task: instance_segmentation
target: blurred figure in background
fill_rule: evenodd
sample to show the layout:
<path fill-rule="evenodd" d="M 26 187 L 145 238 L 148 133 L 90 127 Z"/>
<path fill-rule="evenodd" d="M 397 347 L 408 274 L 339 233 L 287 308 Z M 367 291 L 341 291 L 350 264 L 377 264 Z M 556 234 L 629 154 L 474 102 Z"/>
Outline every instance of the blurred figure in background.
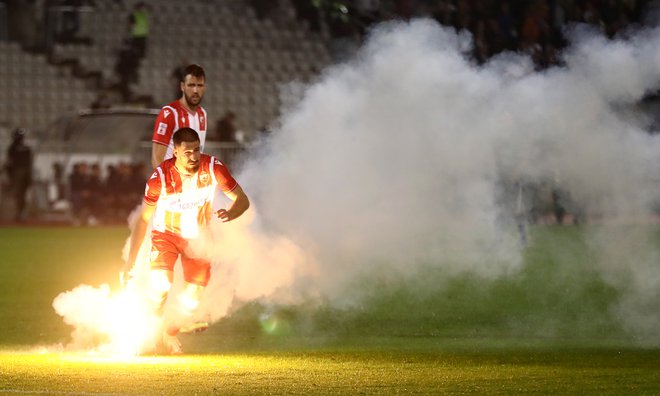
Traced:
<path fill-rule="evenodd" d="M 138 82 L 138 74 L 139 60 L 131 41 L 128 39 L 124 39 L 119 48 L 114 70 L 118 78 L 117 86 L 121 92 L 123 101 L 127 102 L 132 99 L 132 94 L 130 84 Z"/>
<path fill-rule="evenodd" d="M 87 224 L 91 226 L 98 225 L 99 223 L 99 219 L 103 217 L 104 213 L 105 207 L 101 204 L 104 192 L 103 189 L 103 181 L 101 171 L 100 163 L 93 163 L 90 168 L 89 178 L 88 180 L 89 196 L 85 203 L 85 210 L 91 214 L 87 218 Z"/>
<path fill-rule="evenodd" d="M 89 203 L 93 198 L 92 190 L 91 186 L 92 184 L 91 180 L 92 178 L 89 166 L 86 162 L 81 162 L 74 164 L 73 171 L 69 176 L 70 199 L 71 201 L 74 218 L 74 224 L 79 225 L 86 224 L 88 218 L 91 214 L 89 207 Z"/>
<path fill-rule="evenodd" d="M 215 133 L 216 131 L 216 139 L 223 142 L 232 142 L 236 141 L 236 135 L 237 129 L 235 124 L 236 120 L 236 114 L 231 111 L 227 111 L 221 119 L 217 123 Z"/>
<path fill-rule="evenodd" d="M 51 182 L 52 188 L 53 190 L 51 195 L 52 199 L 51 205 L 58 201 L 66 199 L 66 184 L 64 172 L 64 165 L 60 162 L 56 162 L 52 164 L 53 178 Z"/>
<path fill-rule="evenodd" d="M 9 186 L 15 201 L 15 221 L 23 221 L 25 218 L 26 196 L 28 189 L 32 182 L 32 150 L 24 143 L 26 130 L 22 128 L 17 128 L 12 135 L 12 141 L 8 149 L 5 167 L 9 178 Z"/>
<path fill-rule="evenodd" d="M 83 5 L 81 0 L 64 0 L 60 2 L 61 10 L 61 17 L 60 24 L 61 22 L 59 42 L 67 43 L 73 42 L 80 28 L 80 21 L 79 8 Z"/>
<path fill-rule="evenodd" d="M 107 109 L 111 107 L 112 105 L 107 93 L 102 91 L 98 93 L 95 99 L 90 105 L 91 109 Z"/>
<path fill-rule="evenodd" d="M 146 43 L 149 31 L 149 15 L 146 6 L 144 2 L 138 2 L 134 7 L 129 19 L 131 36 L 131 44 L 134 50 L 134 52 L 139 59 L 143 58 L 146 53 Z"/>

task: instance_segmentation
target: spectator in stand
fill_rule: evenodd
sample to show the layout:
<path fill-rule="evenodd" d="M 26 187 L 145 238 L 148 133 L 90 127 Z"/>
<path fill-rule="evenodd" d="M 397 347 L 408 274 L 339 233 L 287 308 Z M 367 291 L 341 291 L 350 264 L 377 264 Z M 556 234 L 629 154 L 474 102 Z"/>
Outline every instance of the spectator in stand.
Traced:
<path fill-rule="evenodd" d="M 32 182 L 32 150 L 24 142 L 26 130 L 22 128 L 17 128 L 12 135 L 12 141 L 7 152 L 7 160 L 5 168 L 9 177 L 9 187 L 13 194 L 15 202 L 15 221 L 23 221 L 26 215 L 25 211 L 26 205 L 26 194 Z"/>
<path fill-rule="evenodd" d="M 395 13 L 399 16 L 405 20 L 409 20 L 414 16 L 415 8 L 415 0 L 394 0 Z"/>
<path fill-rule="evenodd" d="M 549 42 L 550 34 L 549 26 L 546 20 L 548 13 L 547 6 L 543 0 L 536 0 L 527 7 L 520 32 L 520 49 L 530 55 L 537 65 L 544 64 L 544 51 L 545 45 Z"/>
<path fill-rule="evenodd" d="M 119 49 L 118 56 L 115 66 L 115 71 L 118 77 L 119 81 L 117 85 L 122 94 L 122 98 L 125 102 L 131 100 L 132 95 L 130 87 L 131 83 L 137 82 L 138 78 L 137 70 L 139 65 L 139 59 L 129 39 L 124 39 Z"/>
<path fill-rule="evenodd" d="M 105 208 L 100 203 L 104 193 L 103 183 L 100 166 L 97 162 L 91 165 L 88 180 L 89 195 L 84 203 L 84 209 L 86 213 L 89 213 L 87 220 L 87 225 L 96 225 L 99 221 L 99 217 L 103 218 L 104 214 L 102 211 Z"/>
<path fill-rule="evenodd" d="M 41 26 L 38 16 L 38 12 L 39 8 L 34 0 L 31 1 L 5 0 L 0 3 L 4 3 L 4 7 L 0 7 L 6 11 L 2 14 L 7 18 L 0 19 L 0 41 L 7 40 L 20 43 L 23 48 L 27 50 L 38 50 L 41 38 L 40 32 Z"/>
<path fill-rule="evenodd" d="M 90 179 L 90 172 L 88 164 L 84 162 L 80 162 L 73 165 L 73 171 L 69 177 L 70 194 L 75 224 L 84 224 L 86 221 L 89 214 L 89 203 L 92 198 L 92 195 Z"/>
<path fill-rule="evenodd" d="M 83 5 L 81 0 L 65 0 L 60 2 L 61 10 L 61 22 L 60 41 L 66 43 L 74 41 L 80 27 L 80 20 L 78 8 Z"/>
<path fill-rule="evenodd" d="M 107 218 L 114 220 L 120 218 L 119 214 L 121 210 L 120 196 L 117 193 L 117 189 L 119 185 L 119 179 L 120 181 L 119 172 L 117 166 L 109 163 L 106 168 L 106 179 L 105 177 L 103 188 L 105 192 L 106 214 Z"/>
<path fill-rule="evenodd" d="M 510 2 L 504 0 L 500 5 L 499 12 L 497 16 L 498 29 L 500 34 L 498 38 L 501 40 L 500 48 L 508 50 L 512 50 L 517 47 L 516 42 L 518 36 L 515 19 L 511 12 Z"/>
<path fill-rule="evenodd" d="M 96 97 L 94 101 L 91 104 L 91 109 L 107 109 L 111 107 L 111 103 L 107 93 L 103 92 L 99 92 Z"/>
<path fill-rule="evenodd" d="M 113 203 L 113 219 L 116 221 L 124 221 L 128 215 L 140 202 L 144 192 L 145 172 L 143 164 L 131 164 L 124 162 L 120 162 L 115 168 L 114 166 L 112 172 L 107 178 L 105 183 L 106 189 L 112 188 L 115 199 Z"/>
<path fill-rule="evenodd" d="M 144 2 L 138 2 L 134 7 L 129 19 L 131 35 L 131 44 L 136 55 L 139 59 L 143 58 L 146 53 L 147 38 L 149 33 L 149 15 L 146 6 Z"/>
<path fill-rule="evenodd" d="M 126 218 L 130 212 L 136 205 L 136 203 L 132 194 L 132 176 L 130 164 L 122 162 L 118 166 L 118 182 L 115 186 L 116 192 L 119 197 L 118 208 L 119 209 L 117 215 L 121 218 Z"/>
<path fill-rule="evenodd" d="M 130 165 L 130 190 L 129 194 L 131 199 L 130 206 L 131 211 L 135 206 L 140 205 L 144 192 L 144 187 L 147 180 L 146 167 L 144 163 L 140 162 L 137 162 Z"/>
<path fill-rule="evenodd" d="M 322 22 L 320 4 L 322 2 L 315 2 L 307 0 L 292 0 L 292 4 L 295 10 L 296 18 L 300 21 L 305 21 L 310 31 L 318 33 L 322 31 Z"/>
<path fill-rule="evenodd" d="M 53 182 L 54 192 L 53 196 L 54 202 L 66 199 L 66 185 L 63 165 L 59 162 L 52 163 L 53 177 Z"/>
<path fill-rule="evenodd" d="M 215 131 L 216 139 L 223 142 L 235 142 L 237 129 L 235 124 L 236 118 L 236 114 L 231 111 L 227 111 L 221 119 L 217 122 Z"/>
<path fill-rule="evenodd" d="M 482 64 L 486 62 L 490 56 L 490 49 L 489 42 L 486 30 L 486 22 L 484 19 L 476 20 L 476 26 L 474 36 L 474 56 L 476 61 L 480 64 Z"/>
<path fill-rule="evenodd" d="M 350 24 L 358 25 L 357 31 L 363 34 L 368 31 L 369 25 L 388 19 L 393 15 L 402 19 L 420 15 L 431 15 L 443 25 L 452 26 L 457 30 L 469 30 L 475 38 L 475 60 L 481 62 L 503 50 L 521 50 L 529 53 L 539 68 L 549 67 L 558 63 L 557 52 L 567 44 L 562 32 L 566 24 L 579 22 L 593 24 L 612 37 L 628 24 L 641 21 L 644 11 L 652 1 L 648 0 L 533 0 L 529 1 L 511 0 L 496 1 L 492 0 L 457 0 L 436 2 L 430 1 L 396 0 L 382 3 L 375 14 L 369 0 L 349 1 L 323 1 L 293 0 L 300 19 L 310 20 L 319 17 L 331 28 L 330 32 L 334 39 L 345 40 L 345 26 L 337 25 L 337 15 Z M 333 13 L 332 8 L 341 9 L 342 4 L 348 11 L 347 15 Z M 321 26 L 323 21 L 316 21 L 312 26 Z"/>
<path fill-rule="evenodd" d="M 605 0 L 601 2 L 600 15 L 605 27 L 605 31 L 608 37 L 613 37 L 621 28 L 627 24 L 627 19 L 624 5 L 619 0 Z"/>

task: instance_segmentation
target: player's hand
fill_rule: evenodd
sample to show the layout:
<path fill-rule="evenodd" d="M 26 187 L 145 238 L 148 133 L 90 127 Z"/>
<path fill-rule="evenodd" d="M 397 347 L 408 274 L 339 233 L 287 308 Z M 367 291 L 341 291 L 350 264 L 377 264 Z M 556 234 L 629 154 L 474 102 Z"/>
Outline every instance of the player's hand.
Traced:
<path fill-rule="evenodd" d="M 122 268 L 119 273 L 119 277 L 120 285 L 125 288 L 133 277 L 132 272 L 132 266 L 127 263 Z"/>
<path fill-rule="evenodd" d="M 120 271 L 119 276 L 120 285 L 124 288 L 126 288 L 130 280 L 132 279 L 132 275 L 128 272 Z"/>
<path fill-rule="evenodd" d="M 223 222 L 227 222 L 233 220 L 234 218 L 228 210 L 224 209 L 221 209 L 216 212 L 217 217 Z"/>

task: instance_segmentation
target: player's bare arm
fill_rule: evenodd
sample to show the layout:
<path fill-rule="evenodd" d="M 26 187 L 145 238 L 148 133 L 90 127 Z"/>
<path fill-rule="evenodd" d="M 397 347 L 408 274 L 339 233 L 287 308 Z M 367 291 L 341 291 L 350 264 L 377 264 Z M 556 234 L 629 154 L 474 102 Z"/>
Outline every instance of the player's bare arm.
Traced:
<path fill-rule="evenodd" d="M 167 151 L 167 146 L 159 143 L 152 142 L 152 152 L 151 163 L 153 168 L 155 168 L 163 162 Z"/>
<path fill-rule="evenodd" d="M 233 201 L 228 209 L 221 209 L 216 212 L 216 215 L 224 222 L 228 222 L 235 219 L 240 216 L 248 209 L 250 204 L 247 196 L 239 184 L 232 191 L 224 193 Z"/>
<path fill-rule="evenodd" d="M 156 206 L 143 203 L 140 215 L 137 221 L 131 237 L 129 254 L 126 262 L 120 272 L 120 283 L 125 286 L 129 278 L 129 274 L 134 265 L 141 246 L 145 237 L 149 222 L 153 216 Z"/>

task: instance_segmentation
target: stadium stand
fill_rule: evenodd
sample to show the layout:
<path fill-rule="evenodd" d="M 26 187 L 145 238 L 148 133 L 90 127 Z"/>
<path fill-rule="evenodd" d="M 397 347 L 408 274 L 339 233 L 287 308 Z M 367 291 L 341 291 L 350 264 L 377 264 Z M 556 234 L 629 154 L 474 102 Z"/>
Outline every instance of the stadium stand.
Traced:
<path fill-rule="evenodd" d="M 276 0 L 261 3 L 261 10 L 255 0 L 193 0 L 183 3 L 176 0 L 146 0 L 150 23 L 146 55 L 136 65 L 135 76 L 128 79 L 128 97 L 118 95 L 113 91 L 120 83 L 117 71 L 118 56 L 123 43 L 129 36 L 129 14 L 139 0 L 103 1 L 75 1 L 79 6 L 77 36 L 83 40 L 46 39 L 50 56 L 23 51 L 15 42 L 0 41 L 0 55 L 7 60 L 0 65 L 0 123 L 10 129 L 17 126 L 42 128 L 65 110 L 87 107 L 103 92 L 113 104 L 149 105 L 157 107 L 173 99 L 172 71 L 183 59 L 204 65 L 209 75 L 205 106 L 209 111 L 211 127 L 228 109 L 236 113 L 239 128 L 250 134 L 273 121 L 281 102 L 281 85 L 294 80 L 309 81 L 334 58 L 343 59 L 335 49 L 343 43 L 355 48 L 370 26 L 382 20 L 421 16 L 430 17 L 457 29 L 467 29 L 475 34 L 475 59 L 480 62 L 505 49 L 530 53 L 541 68 L 556 63 L 555 52 L 564 45 L 561 30 L 565 23 L 582 22 L 594 24 L 611 36 L 626 26 L 638 22 L 648 1 L 586 1 L 513 0 L 498 2 L 487 0 L 478 2 L 465 0 L 425 1 L 347 1 Z M 72 2 L 38 2 L 35 13 L 45 15 L 43 8 L 51 3 L 67 4 Z M 18 75 L 31 77 L 19 82 Z M 531 37 L 527 31 L 541 31 Z"/>
<path fill-rule="evenodd" d="M 0 64 L 0 122 L 10 129 L 21 126 L 37 129 L 43 128 L 60 114 L 75 109 L 87 107 L 95 97 L 95 90 L 87 87 L 84 80 L 74 77 L 63 68 L 50 64 L 44 54 L 33 54 L 23 51 L 18 43 L 10 42 L 0 42 L 0 53 L 3 60 Z"/>
<path fill-rule="evenodd" d="M 0 165 L 8 144 L 9 132 L 20 126 L 37 131 L 53 127 L 63 114 L 86 108 L 128 107 L 157 108 L 175 99 L 176 85 L 172 80 L 173 71 L 184 62 L 203 64 L 207 72 L 207 90 L 203 105 L 209 112 L 210 139 L 219 118 L 229 111 L 236 114 L 236 127 L 250 137 L 274 124 L 281 106 L 289 106 L 301 92 L 299 83 L 313 80 L 328 64 L 346 59 L 357 48 L 372 26 L 384 20 L 428 17 L 457 30 L 467 30 L 473 34 L 475 44 L 473 53 L 474 63 L 482 63 L 503 50 L 528 54 L 540 69 L 562 63 L 557 55 L 566 43 L 562 33 L 565 26 L 574 22 L 591 24 L 611 38 L 643 20 L 655 2 L 650 0 L 359 0 L 352 1 L 310 0 L 144 0 L 149 17 L 149 29 L 144 56 L 121 58 L 131 37 L 129 17 L 140 0 L 54 0 L 0 1 Z M 213 142 L 222 150 L 233 150 L 232 142 Z M 131 71 L 122 78 L 118 70 Z"/>
<path fill-rule="evenodd" d="M 135 62 L 135 75 L 128 80 L 128 92 L 122 91 L 118 67 L 120 53 L 130 36 L 129 17 L 138 0 L 109 1 L 37 1 L 31 2 L 11 2 L 8 15 L 21 27 L 21 35 L 13 31 L 0 36 L 0 164 L 3 164 L 10 131 L 22 127 L 46 133 L 28 134 L 37 140 L 30 141 L 40 159 L 51 158 L 50 152 L 40 139 L 81 109 L 116 107 L 138 107 L 157 108 L 174 99 L 175 87 L 171 78 L 173 70 L 184 60 L 203 65 L 207 72 L 207 92 L 203 105 L 209 112 L 210 139 L 214 137 L 214 128 L 218 119 L 229 110 L 237 114 L 236 126 L 247 138 L 270 125 L 277 118 L 282 96 L 294 91 L 282 88 L 292 81 L 311 81 L 330 60 L 326 36 L 309 32 L 304 23 L 296 21 L 292 5 L 287 1 L 281 1 L 278 11 L 270 17 L 258 17 L 248 2 L 233 0 L 194 0 L 184 3 L 173 0 L 145 0 L 149 16 L 149 33 L 144 57 Z M 33 189 L 33 198 L 45 197 L 43 193 L 52 183 L 52 169 L 40 163 Z M 65 12 L 69 18 L 75 12 L 75 28 L 62 35 L 62 20 Z M 232 143 L 218 142 L 216 148 L 225 152 L 236 151 Z M 33 199 L 32 209 L 44 214 L 49 202 L 38 204 Z M 72 164 L 66 163 L 64 167 L 65 184 Z M 6 206 L 6 194 L 0 193 L 0 206 Z M 67 208 L 61 219 L 71 218 L 71 210 Z M 65 185 L 65 197 L 70 199 L 70 187 Z M 98 163 L 98 158 L 90 156 L 90 164 Z M 0 213 L 11 211 L 5 207 Z"/>
<path fill-rule="evenodd" d="M 331 60 L 326 43 L 320 35 L 309 34 L 301 23 L 275 23 L 272 19 L 258 19 L 253 9 L 241 1 L 194 1 L 184 5 L 174 0 L 146 1 L 150 16 L 150 27 L 146 55 L 137 66 L 137 78 L 130 82 L 131 98 L 126 102 L 159 106 L 174 99 L 170 75 L 182 58 L 206 67 L 208 75 L 207 94 L 204 105 L 209 111 L 211 127 L 226 110 L 237 112 L 239 129 L 251 133 L 268 124 L 277 116 L 279 101 L 279 85 L 294 80 L 309 81 Z M 119 49 L 128 35 L 130 9 L 137 1 L 98 1 L 78 14 L 80 24 L 77 35 L 89 39 L 71 42 L 54 42 L 50 56 L 24 51 L 17 42 L 0 42 L 0 56 L 8 61 L 0 63 L 0 122 L 10 129 L 20 126 L 41 130 L 65 111 L 89 107 L 101 91 L 112 90 L 119 82 L 116 70 Z M 121 97 L 111 96 L 113 104 L 124 104 Z"/>
<path fill-rule="evenodd" d="M 309 80 L 331 59 L 321 36 L 308 34 L 300 24 L 277 25 L 270 19 L 257 19 L 253 9 L 240 1 L 208 2 L 193 2 L 185 6 L 174 0 L 146 1 L 151 19 L 146 55 L 137 67 L 137 78 L 129 85 L 133 98 L 146 98 L 146 102 L 158 106 L 174 99 L 170 78 L 172 71 L 183 59 L 203 65 L 208 71 L 207 92 L 204 103 L 210 114 L 210 125 L 214 125 L 218 117 L 228 109 L 237 112 L 240 128 L 250 133 L 271 122 L 278 112 L 278 85 L 293 80 Z M 54 58 L 58 61 L 75 59 L 88 76 L 98 72 L 104 87 L 118 83 L 116 70 L 117 52 L 128 33 L 128 12 L 131 2 L 122 7 L 113 2 L 97 2 L 94 12 L 81 14 L 80 34 L 90 36 L 92 44 L 78 43 L 54 44 Z"/>

